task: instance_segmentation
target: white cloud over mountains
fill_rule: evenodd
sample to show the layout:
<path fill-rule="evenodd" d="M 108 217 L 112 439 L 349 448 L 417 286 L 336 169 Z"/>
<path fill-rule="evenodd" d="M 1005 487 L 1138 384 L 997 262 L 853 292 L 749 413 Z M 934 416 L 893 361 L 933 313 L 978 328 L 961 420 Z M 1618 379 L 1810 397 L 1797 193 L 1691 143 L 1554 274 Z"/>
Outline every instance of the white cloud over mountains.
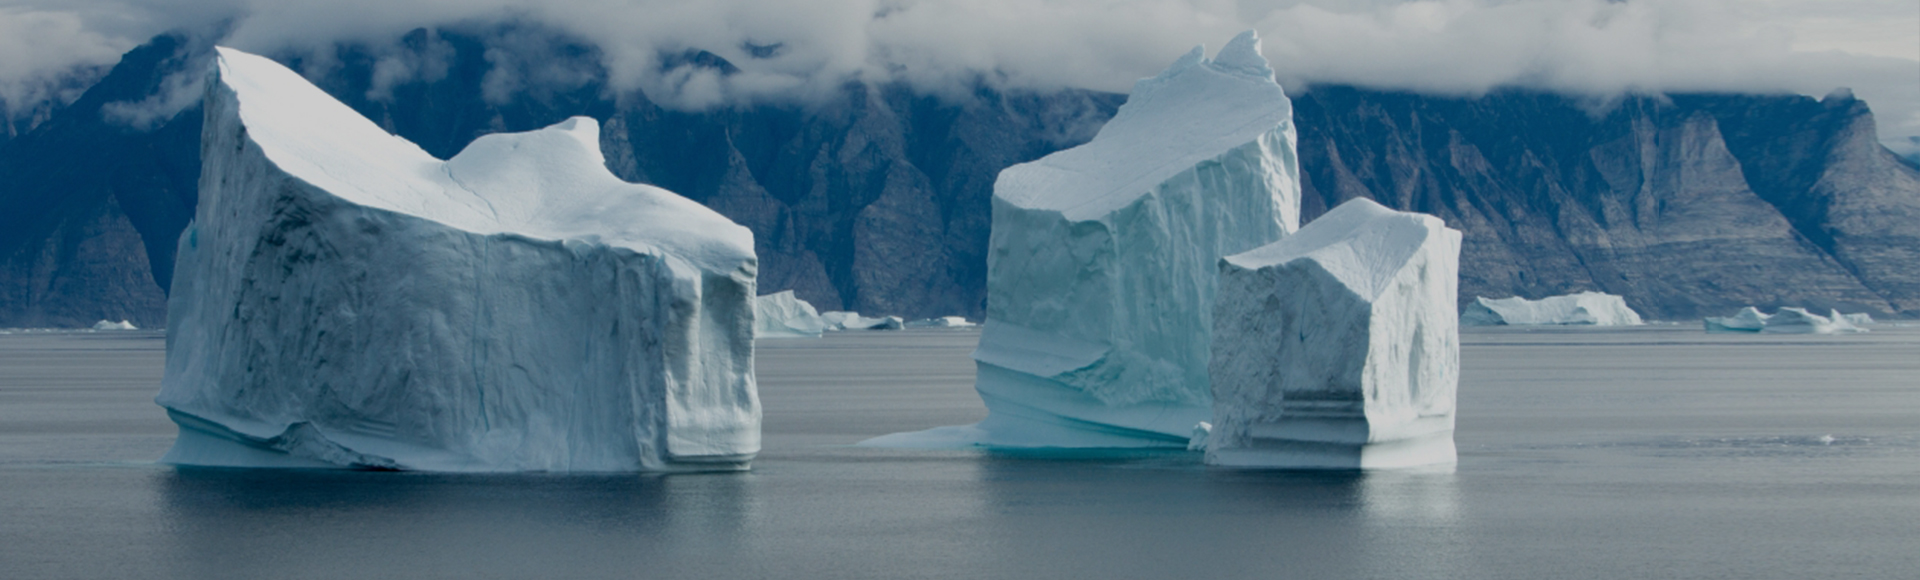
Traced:
<path fill-rule="evenodd" d="M 851 78 L 909 82 L 929 91 L 950 90 L 976 80 L 1003 86 L 1035 88 L 1075 87 L 1125 91 L 1135 79 L 1152 74 L 1195 44 L 1218 45 L 1242 29 L 1257 28 L 1283 85 L 1338 83 L 1451 94 L 1470 94 L 1513 85 L 1603 97 L 1627 91 L 1710 91 L 1823 93 L 1848 86 L 1878 111 L 1884 140 L 1899 147 L 1920 132 L 1920 4 L 1909 0 L 1265 0 L 710 0 L 701 2 L 638 0 L 0 0 L 0 99 L 31 94 L 23 88 L 77 66 L 111 63 L 119 53 L 155 34 L 177 28 L 205 28 L 224 18 L 234 18 L 227 44 L 260 52 L 310 49 L 338 42 L 389 43 L 412 28 L 514 18 L 566 31 L 598 46 L 615 85 L 690 108 L 723 102 L 820 94 Z M 707 49 L 737 64 L 743 72 L 723 78 L 699 68 L 661 71 L 660 55 Z M 382 72 L 391 80 L 435 72 L 432 64 L 398 60 Z M 506 73 L 496 89 L 513 90 Z M 523 62 L 539 55 L 500 55 Z"/>

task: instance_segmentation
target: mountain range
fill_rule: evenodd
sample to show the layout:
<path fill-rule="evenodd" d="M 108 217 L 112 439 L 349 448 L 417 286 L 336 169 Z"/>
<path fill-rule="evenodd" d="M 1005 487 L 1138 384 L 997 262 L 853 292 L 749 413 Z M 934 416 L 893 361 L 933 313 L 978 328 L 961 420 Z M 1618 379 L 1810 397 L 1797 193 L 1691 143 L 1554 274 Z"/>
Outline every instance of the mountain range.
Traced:
<path fill-rule="evenodd" d="M 1464 233 L 1460 297 L 1544 296 L 1592 289 L 1620 295 L 1648 318 L 1675 320 L 1730 313 L 1742 306 L 1798 306 L 1911 317 L 1920 312 L 1920 168 L 1880 146 L 1869 106 L 1841 90 L 1820 99 L 1794 95 L 1700 94 L 1628 95 L 1605 101 L 1518 89 L 1473 96 L 1439 96 L 1318 84 L 1293 95 L 1303 177 L 1303 219 L 1357 196 L 1439 216 Z M 612 90 L 596 48 L 534 27 L 491 25 L 412 32 L 393 50 L 341 44 L 332 54 L 278 57 L 375 122 L 444 159 L 488 132 L 532 130 L 579 114 L 601 119 L 608 167 L 625 179 L 659 185 L 707 205 L 755 231 L 763 294 L 788 288 L 822 309 L 916 317 L 983 314 L 991 187 L 1000 169 L 1087 141 L 1126 96 L 1085 90 L 999 90 L 982 81 L 963 94 L 927 94 L 906 86 L 849 82 L 827 98 L 731 104 L 693 112 L 664 106 L 639 92 Z M 206 39 L 164 35 L 133 50 L 73 102 L 35 105 L 33 117 L 11 120 L 0 144 L 0 327 L 89 325 L 100 319 L 128 319 L 144 327 L 163 325 L 175 242 L 193 214 L 199 170 L 200 108 L 191 104 L 211 46 Z M 740 69 L 709 52 L 693 51 L 662 57 L 663 70 L 692 67 L 727 76 Z M 410 62 L 416 74 L 395 80 L 393 62 Z M 516 50 L 539 58 L 505 58 Z"/>

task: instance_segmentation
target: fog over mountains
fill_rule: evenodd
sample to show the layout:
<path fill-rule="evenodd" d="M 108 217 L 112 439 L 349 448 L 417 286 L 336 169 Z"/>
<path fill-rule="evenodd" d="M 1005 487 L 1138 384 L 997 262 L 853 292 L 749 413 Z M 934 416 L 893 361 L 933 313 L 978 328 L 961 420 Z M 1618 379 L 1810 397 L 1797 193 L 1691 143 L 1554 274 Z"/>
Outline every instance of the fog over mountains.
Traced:
<path fill-rule="evenodd" d="M 1920 171 L 1883 146 L 1868 104 L 1842 91 L 1822 99 L 1780 94 L 1644 93 L 1604 100 L 1563 91 L 1496 89 L 1481 95 L 1450 96 L 1319 83 L 1295 95 L 1308 219 L 1351 197 L 1371 197 L 1391 207 L 1433 213 L 1465 233 L 1460 296 L 1539 296 L 1591 289 L 1625 295 L 1630 304 L 1656 320 L 1728 313 L 1749 303 L 1920 315 Z M 652 79 L 681 79 L 655 91 L 629 88 L 605 46 L 545 27 L 513 23 L 418 29 L 392 40 L 271 53 L 387 129 L 444 158 L 489 132 L 529 130 L 581 113 L 602 120 L 609 168 L 624 178 L 663 186 L 712 207 L 755 231 L 763 293 L 789 288 L 820 307 L 916 317 L 983 312 L 989 192 L 999 169 L 1086 141 L 1123 100 L 1116 93 L 975 77 L 934 87 L 901 75 L 876 81 L 858 77 L 817 89 L 810 98 L 720 98 L 692 108 L 685 101 L 702 87 L 748 86 L 754 76 L 735 60 L 781 58 L 781 46 L 749 45 L 728 56 L 694 48 L 654 55 Z M 0 141 L 0 326 L 84 326 L 103 318 L 162 325 L 174 243 L 192 214 L 198 175 L 200 117 L 194 98 L 212 35 L 166 35 L 134 49 L 75 100 L 44 99 Z"/>

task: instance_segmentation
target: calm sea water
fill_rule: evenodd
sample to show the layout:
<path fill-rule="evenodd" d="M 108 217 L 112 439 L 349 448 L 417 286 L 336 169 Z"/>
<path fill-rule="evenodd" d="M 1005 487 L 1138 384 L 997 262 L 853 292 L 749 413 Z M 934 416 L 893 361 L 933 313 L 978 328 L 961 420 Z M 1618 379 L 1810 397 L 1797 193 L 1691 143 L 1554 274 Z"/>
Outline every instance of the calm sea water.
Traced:
<path fill-rule="evenodd" d="M 971 389 L 973 331 L 836 334 L 820 340 L 763 341 L 759 352 L 766 446 L 750 473 L 666 476 L 455 476 L 402 473 L 183 469 L 151 463 L 170 446 L 175 430 L 151 401 L 161 372 L 164 338 L 146 332 L 0 334 L 0 578 L 1740 578 L 1920 578 L 1920 328 L 1879 327 L 1873 334 L 1831 337 L 1706 335 L 1689 326 L 1604 330 L 1474 330 L 1464 336 L 1457 467 L 1452 473 L 1304 473 L 1215 471 L 1186 453 L 1079 456 L 850 448 L 871 435 L 977 421 L 985 412 Z"/>

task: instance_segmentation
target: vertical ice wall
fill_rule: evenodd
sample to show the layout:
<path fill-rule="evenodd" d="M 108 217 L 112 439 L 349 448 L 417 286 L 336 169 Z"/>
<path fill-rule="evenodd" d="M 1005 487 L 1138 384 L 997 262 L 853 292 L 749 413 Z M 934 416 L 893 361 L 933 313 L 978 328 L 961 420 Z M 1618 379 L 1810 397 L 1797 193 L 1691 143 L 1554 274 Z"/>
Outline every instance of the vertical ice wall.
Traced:
<path fill-rule="evenodd" d="M 1454 397 L 1459 376 L 1456 298 L 1461 234 L 1429 215 L 1393 211 L 1361 197 L 1343 204 L 1285 240 L 1224 259 L 1220 265 L 1221 288 L 1213 312 L 1215 326 L 1212 347 L 1213 429 L 1207 440 L 1207 463 L 1228 466 L 1306 468 L 1372 468 L 1454 463 Z"/>
<path fill-rule="evenodd" d="M 611 471 L 743 468 L 759 449 L 759 414 L 752 355 L 756 263 L 750 231 L 697 204 L 659 188 L 622 182 L 604 168 L 595 121 L 579 117 L 539 131 L 485 136 L 445 163 L 383 130 L 273 61 L 222 47 L 206 92 L 200 201 L 194 223 L 182 234 L 169 305 L 167 368 L 158 399 L 182 429 L 165 462 L 239 466 L 320 466 L 483 471 Z"/>
<path fill-rule="evenodd" d="M 1299 183 L 1291 105 L 1260 52 L 1260 40 L 1251 30 L 1233 39 L 1210 61 L 1198 47 L 1157 76 L 1137 82 L 1127 102 L 1090 143 L 1004 170 L 996 181 L 988 261 L 988 306 L 979 349 L 977 387 L 991 414 L 982 424 L 876 438 L 875 445 L 954 445 L 1078 447 L 1184 446 L 1192 428 L 1211 414 L 1207 362 L 1218 259 L 1277 240 L 1298 227 Z"/>

